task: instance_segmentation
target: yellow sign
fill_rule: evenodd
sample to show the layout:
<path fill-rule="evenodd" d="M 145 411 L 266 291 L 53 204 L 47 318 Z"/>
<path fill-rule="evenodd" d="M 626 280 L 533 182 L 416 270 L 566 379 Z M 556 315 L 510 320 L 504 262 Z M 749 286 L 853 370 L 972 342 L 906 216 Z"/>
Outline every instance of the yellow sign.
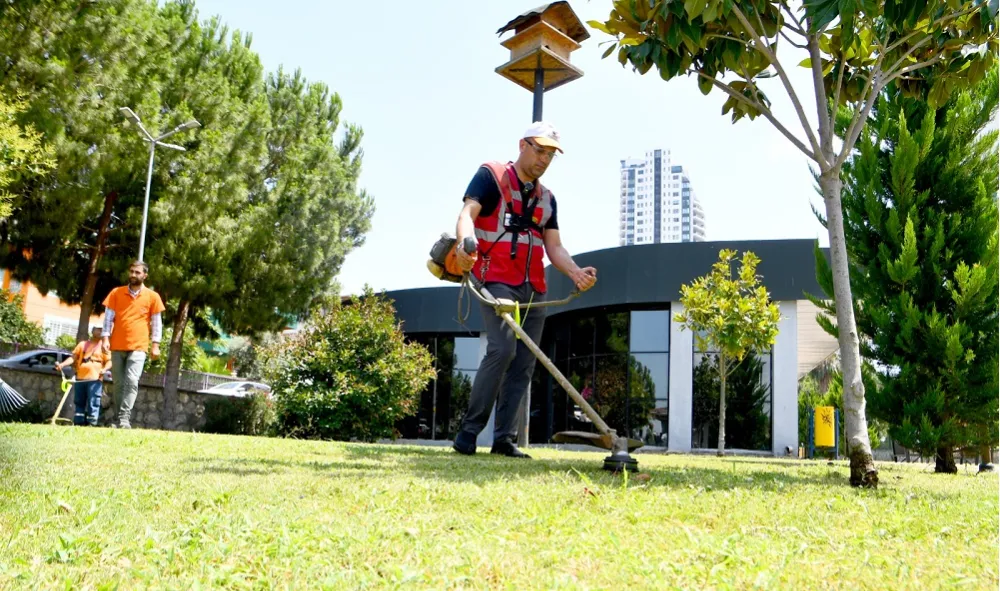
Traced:
<path fill-rule="evenodd" d="M 834 411 L 834 407 L 830 406 L 821 406 L 815 408 L 814 426 L 814 442 L 816 447 L 829 447 L 831 448 L 835 446 Z"/>

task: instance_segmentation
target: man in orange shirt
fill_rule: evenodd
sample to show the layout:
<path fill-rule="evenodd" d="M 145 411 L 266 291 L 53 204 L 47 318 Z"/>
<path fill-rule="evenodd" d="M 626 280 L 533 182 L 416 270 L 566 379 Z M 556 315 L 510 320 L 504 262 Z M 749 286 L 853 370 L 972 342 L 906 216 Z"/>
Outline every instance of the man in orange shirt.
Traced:
<path fill-rule="evenodd" d="M 148 264 L 137 260 L 129 268 L 129 284 L 113 289 L 102 304 L 106 307 L 104 326 L 104 342 L 107 349 L 111 351 L 113 379 L 116 395 L 119 400 L 118 428 L 130 428 L 131 411 L 138 393 L 139 381 L 151 341 L 150 357 L 155 360 L 160 356 L 159 345 L 162 333 L 161 314 L 165 308 L 159 295 L 143 285 L 148 273 Z"/>
<path fill-rule="evenodd" d="M 111 364 L 110 352 L 103 345 L 101 327 L 93 327 L 90 340 L 78 342 L 70 357 L 55 366 L 56 371 L 60 373 L 67 364 L 74 363 L 75 367 L 74 401 L 75 405 L 74 424 L 80 426 L 86 425 L 97 426 L 101 406 L 103 374 L 108 370 Z"/>

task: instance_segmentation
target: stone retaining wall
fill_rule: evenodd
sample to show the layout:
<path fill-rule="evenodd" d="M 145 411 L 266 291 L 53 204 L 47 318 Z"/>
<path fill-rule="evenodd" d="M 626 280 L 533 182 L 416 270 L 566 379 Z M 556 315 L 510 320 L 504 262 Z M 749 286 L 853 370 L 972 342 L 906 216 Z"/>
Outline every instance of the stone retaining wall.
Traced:
<path fill-rule="evenodd" d="M 229 400 L 229 397 L 179 390 L 173 425 L 165 426 L 162 421 L 163 401 L 163 392 L 161 387 L 141 385 L 132 411 L 130 423 L 133 427 L 189 431 L 202 429 L 205 423 L 204 410 L 206 401 L 213 398 Z M 51 418 L 59 404 L 62 395 L 60 377 L 57 373 L 14 369 L 0 367 L 0 377 L 29 401 L 37 401 L 46 419 Z M 105 381 L 99 425 L 109 425 L 116 419 L 118 408 L 118 400 L 115 396 L 114 387 L 111 381 Z M 72 421 L 75 409 L 72 389 L 66 398 L 60 416 Z"/>

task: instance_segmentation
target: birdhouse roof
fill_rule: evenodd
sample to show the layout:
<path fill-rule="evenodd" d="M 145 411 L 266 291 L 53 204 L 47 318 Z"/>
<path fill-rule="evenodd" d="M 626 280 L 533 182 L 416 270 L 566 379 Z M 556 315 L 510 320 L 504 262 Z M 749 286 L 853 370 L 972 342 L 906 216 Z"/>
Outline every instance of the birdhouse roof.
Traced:
<path fill-rule="evenodd" d="M 500 35 L 513 29 L 516 33 L 534 24 L 543 18 L 578 43 L 590 37 L 589 33 L 581 20 L 572 9 L 567 1 L 563 0 L 543 5 L 522 14 L 510 21 L 498 30 L 496 34 Z"/>

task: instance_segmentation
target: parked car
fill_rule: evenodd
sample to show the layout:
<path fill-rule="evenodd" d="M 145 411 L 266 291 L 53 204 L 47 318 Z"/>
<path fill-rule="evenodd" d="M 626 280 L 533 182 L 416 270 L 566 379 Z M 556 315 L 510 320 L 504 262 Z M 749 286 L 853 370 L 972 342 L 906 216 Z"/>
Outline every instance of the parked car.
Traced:
<path fill-rule="evenodd" d="M 270 395 L 271 391 L 271 387 L 263 383 L 248 381 L 231 381 L 214 386 L 210 388 L 199 390 L 199 393 L 239 397 L 244 397 L 256 391 L 262 391 Z"/>
<path fill-rule="evenodd" d="M 15 369 L 25 369 L 37 371 L 54 372 L 55 365 L 63 361 L 70 356 L 69 352 L 56 349 L 39 349 L 20 353 L 6 359 L 0 360 L 0 367 Z"/>

